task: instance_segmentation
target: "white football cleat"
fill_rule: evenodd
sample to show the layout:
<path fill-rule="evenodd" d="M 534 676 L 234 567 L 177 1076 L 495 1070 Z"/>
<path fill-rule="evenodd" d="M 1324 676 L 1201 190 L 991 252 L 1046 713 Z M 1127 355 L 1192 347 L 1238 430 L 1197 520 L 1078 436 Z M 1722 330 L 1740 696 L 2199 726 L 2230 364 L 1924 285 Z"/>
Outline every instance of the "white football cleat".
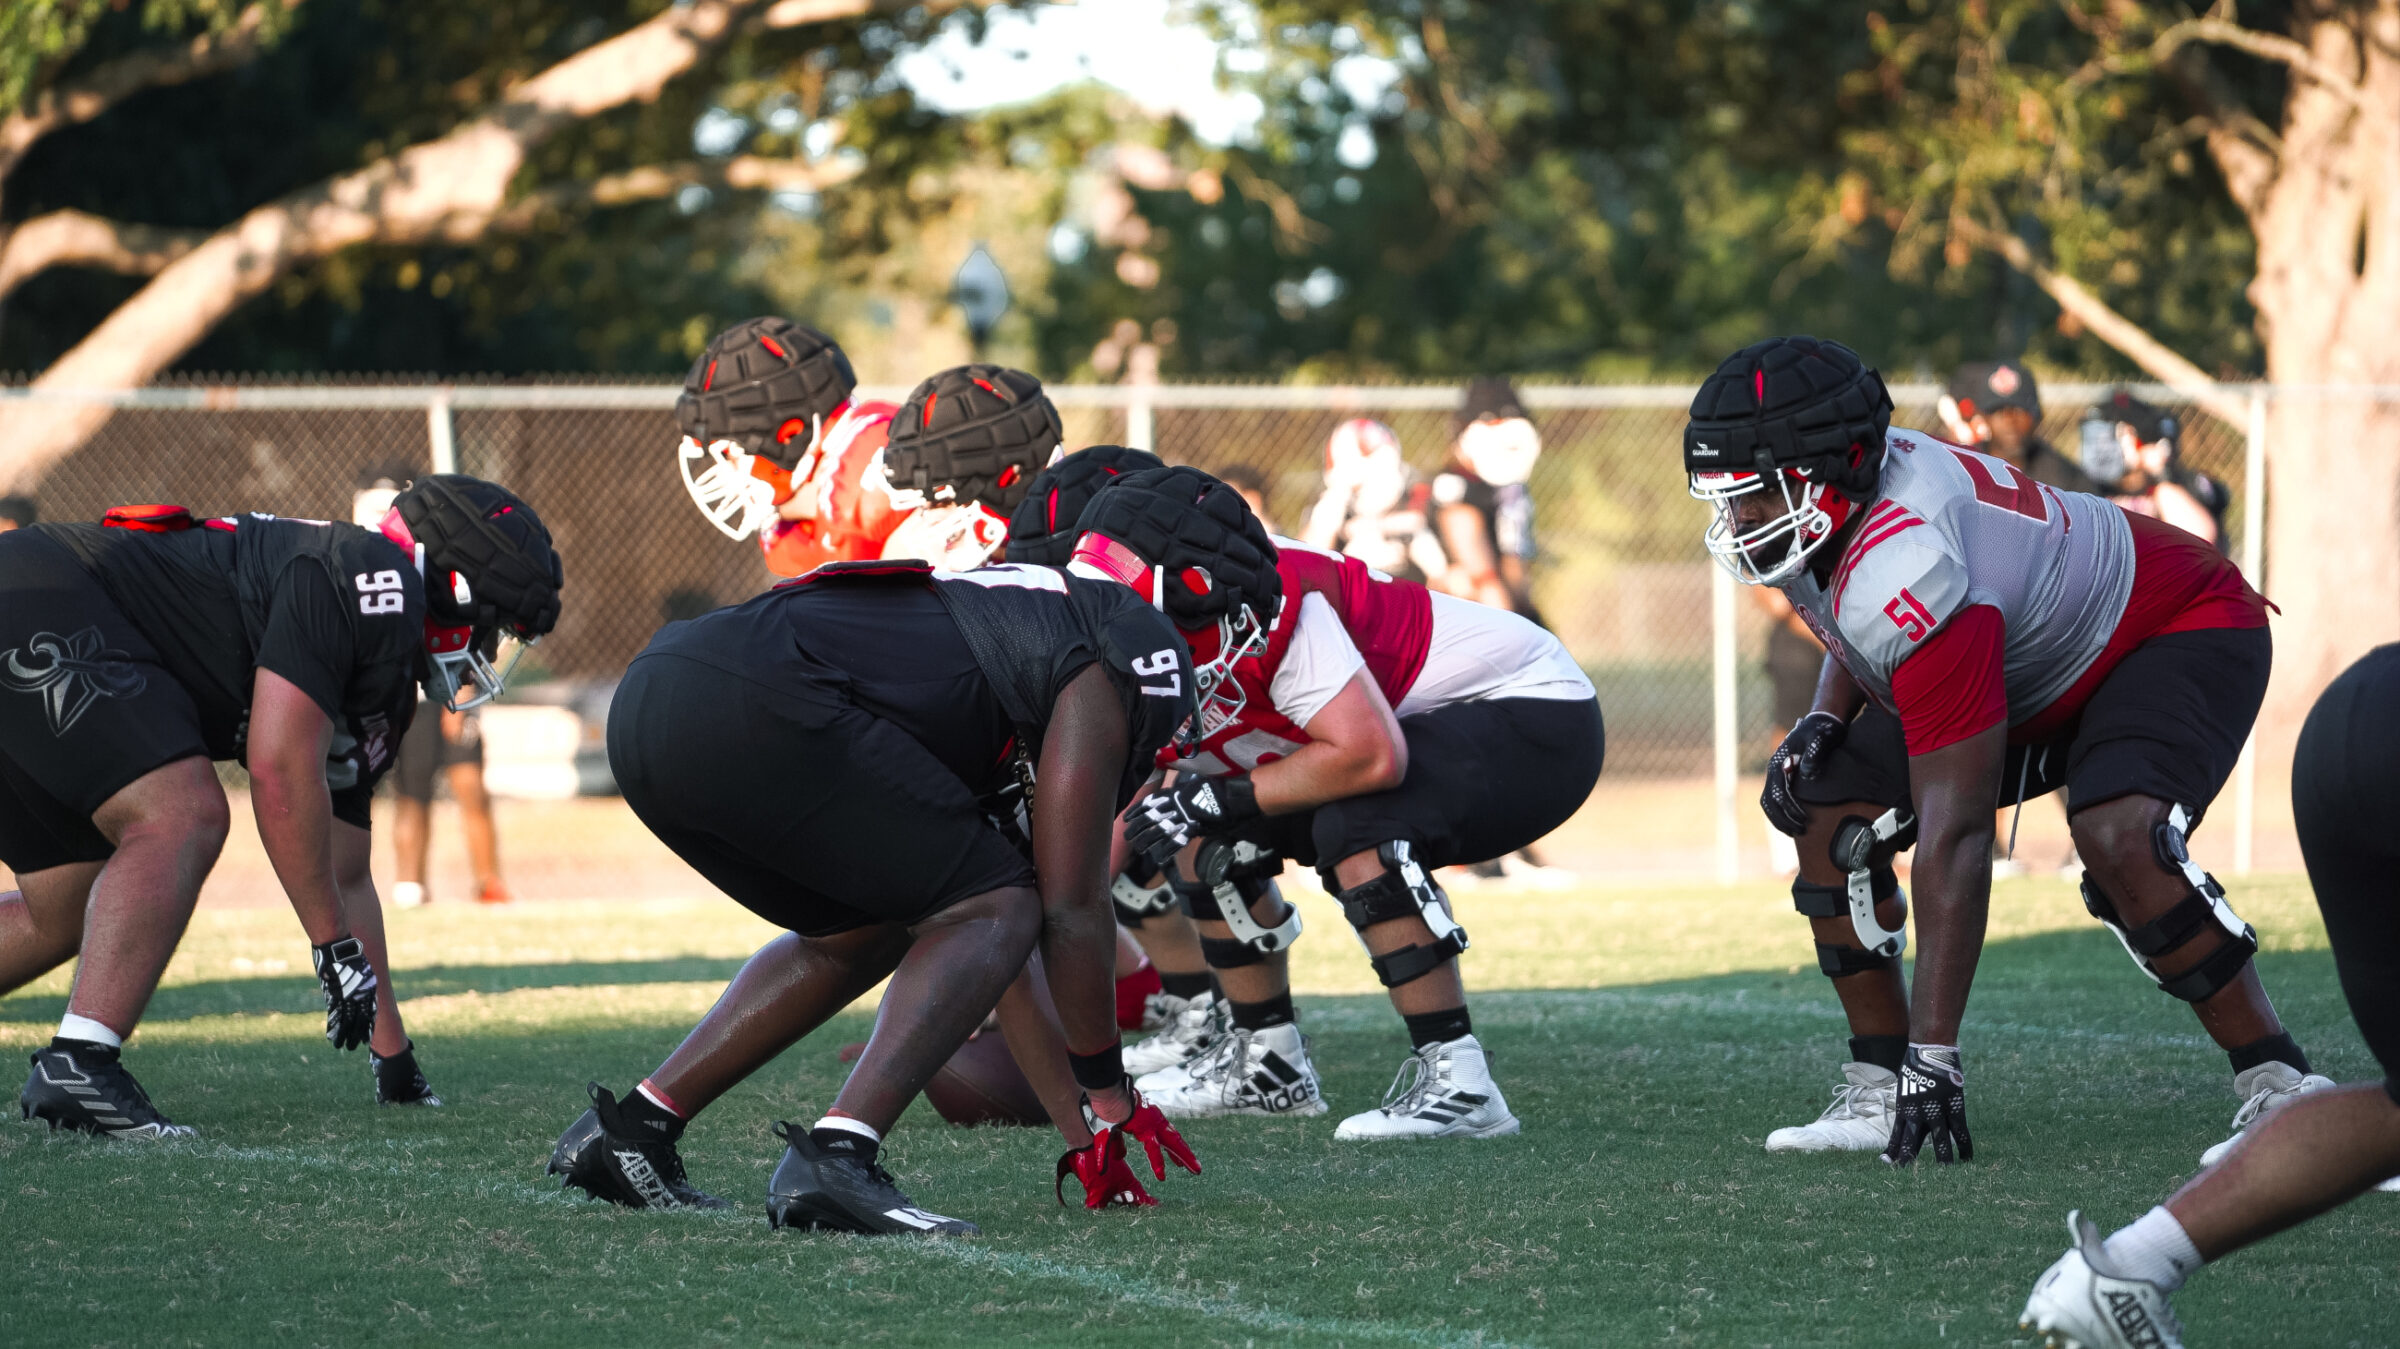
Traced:
<path fill-rule="evenodd" d="M 424 885 L 417 882 L 395 882 L 392 892 L 392 902 L 395 908 L 410 909 L 421 907 L 427 903 L 427 893 Z"/>
<path fill-rule="evenodd" d="M 1764 1147 L 1771 1152 L 1809 1152 L 1864 1151 L 1881 1152 L 1890 1141 L 1898 1078 L 1891 1070 L 1854 1060 L 1843 1065 L 1844 1083 L 1834 1089 L 1832 1101 L 1823 1113 L 1810 1124 L 1776 1129 L 1768 1135 Z"/>
<path fill-rule="evenodd" d="M 1192 999 L 1167 1028 L 1123 1050 L 1124 1070 L 1136 1080 L 1136 1087 L 1148 1093 L 1147 1081 L 1154 1075 L 1180 1069 L 1202 1053 L 1230 1024 L 1230 1009 L 1211 993 L 1204 993 Z"/>
<path fill-rule="evenodd" d="M 2274 1111 L 2305 1094 L 2334 1087 L 2336 1082 L 2315 1073 L 2304 1075 L 2292 1067 L 2279 1061 L 2269 1060 L 2235 1075 L 2234 1090 L 2245 1101 L 2233 1119 L 2231 1137 L 2206 1149 L 2201 1158 L 2203 1168 L 2214 1165 L 2234 1149 L 2249 1128 Z"/>
<path fill-rule="evenodd" d="M 2039 1333 L 2048 1349 L 2182 1349 L 2182 1329 L 2165 1292 L 2155 1284 L 2123 1275 L 2110 1265 L 2096 1226 L 2074 1211 L 2067 1218 L 2074 1245 L 2040 1277 L 2020 1316 L 2019 1327 Z"/>
<path fill-rule="evenodd" d="M 1194 1000 L 1162 991 L 1146 995 L 1139 1029 L 1146 1032 L 1156 1032 L 1168 1028 L 1181 1013 L 1188 1009 Z"/>
<path fill-rule="evenodd" d="M 1307 1055 L 1307 1040 L 1296 1025 L 1288 1023 L 1256 1030 L 1228 1026 L 1207 1051 L 1180 1069 L 1157 1074 L 1136 1084 L 1145 1100 L 1171 1119 L 1207 1118 L 1228 1115 L 1312 1117 L 1326 1112 L 1320 1081 Z"/>
<path fill-rule="evenodd" d="M 1521 1127 L 1490 1074 L 1488 1054 L 1472 1034 L 1458 1040 L 1427 1045 L 1404 1062 L 1380 1108 L 1346 1118 L 1337 1128 L 1335 1138 L 1349 1141 L 1454 1137 L 1487 1138 L 1518 1134 Z"/>

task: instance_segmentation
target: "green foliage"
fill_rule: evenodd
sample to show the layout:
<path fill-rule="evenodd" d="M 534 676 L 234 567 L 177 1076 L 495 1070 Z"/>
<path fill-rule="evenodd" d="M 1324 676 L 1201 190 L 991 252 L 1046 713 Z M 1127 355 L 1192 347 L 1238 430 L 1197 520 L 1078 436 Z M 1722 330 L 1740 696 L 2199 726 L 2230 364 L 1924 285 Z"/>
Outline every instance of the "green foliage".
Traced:
<path fill-rule="evenodd" d="M 96 54 L 118 54 L 128 43 L 224 31 L 255 6 L 263 12 L 265 30 L 270 37 L 282 29 L 294 0 L 144 0 L 137 9 L 123 0 L 7 0 L 0 4 L 0 108 L 15 110 L 62 70 L 89 63 Z"/>

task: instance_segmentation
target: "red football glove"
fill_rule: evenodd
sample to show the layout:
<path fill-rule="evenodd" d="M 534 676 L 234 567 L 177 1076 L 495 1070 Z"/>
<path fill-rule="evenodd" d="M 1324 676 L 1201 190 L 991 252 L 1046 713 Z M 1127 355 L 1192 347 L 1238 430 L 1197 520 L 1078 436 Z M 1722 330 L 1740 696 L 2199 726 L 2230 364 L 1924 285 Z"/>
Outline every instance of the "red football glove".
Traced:
<path fill-rule="evenodd" d="M 1161 1180 L 1165 1177 L 1164 1158 L 1171 1157 L 1180 1167 L 1193 1174 L 1200 1174 L 1202 1169 L 1196 1155 L 1167 1118 L 1155 1107 L 1141 1101 L 1137 1093 L 1135 1112 L 1123 1124 L 1105 1127 L 1110 1135 L 1130 1135 L 1142 1143 L 1155 1178 Z"/>
<path fill-rule="evenodd" d="M 1123 1135 L 1115 1128 L 1103 1127 L 1095 1133 L 1093 1143 L 1084 1149 L 1070 1149 L 1058 1160 L 1054 1192 L 1064 1207 L 1063 1182 L 1071 1172 L 1084 1186 L 1086 1210 L 1097 1210 L 1114 1204 L 1129 1206 L 1155 1206 L 1157 1201 L 1147 1193 L 1127 1164 Z"/>

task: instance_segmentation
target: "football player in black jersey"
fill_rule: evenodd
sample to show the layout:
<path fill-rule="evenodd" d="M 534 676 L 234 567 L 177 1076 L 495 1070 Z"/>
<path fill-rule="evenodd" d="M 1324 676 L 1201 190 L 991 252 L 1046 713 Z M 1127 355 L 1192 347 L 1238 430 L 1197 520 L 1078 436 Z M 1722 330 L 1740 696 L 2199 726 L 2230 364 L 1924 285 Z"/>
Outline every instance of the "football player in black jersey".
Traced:
<path fill-rule="evenodd" d="M 549 1169 L 596 1197 L 637 1208 L 725 1205 L 690 1185 L 675 1144 L 695 1114 L 889 976 L 873 1035 L 831 1109 L 811 1127 L 776 1126 L 788 1149 L 767 1188 L 771 1224 L 866 1233 L 975 1233 L 975 1225 L 917 1208 L 876 1161 L 885 1131 L 995 1005 L 1009 1046 L 1069 1144 L 1056 1179 L 1077 1175 L 1089 1206 L 1151 1202 L 1124 1160 L 1127 1134 L 1143 1143 L 1161 1179 L 1165 1152 L 1195 1172 L 1199 1164 L 1161 1115 L 1139 1102 L 1122 1067 L 1113 993 L 1115 938 L 1106 877 L 1113 819 L 1194 708 L 1187 651 L 1170 623 L 1123 588 L 1025 564 L 943 573 L 917 562 L 833 562 L 747 602 L 665 628 L 631 665 L 611 705 L 610 764 L 630 806 L 661 840 L 728 896 L 788 932 L 754 954 L 707 1016 L 654 1072 L 620 1097 L 593 1083 L 591 1108 L 560 1137 Z M 918 389 L 899 417 L 923 433 L 895 477 L 971 490 L 975 479 L 1007 471 L 1009 399 L 987 387 L 938 376 Z"/>
<path fill-rule="evenodd" d="M 81 956 L 59 1038 L 35 1054 L 20 1108 L 55 1127 L 121 1138 L 164 1139 L 192 1134 L 156 1110 L 119 1058 L 176 946 L 229 827 L 228 805 L 210 761 L 243 761 L 265 850 L 309 937 L 327 1000 L 326 1037 L 342 1050 L 367 1043 L 381 1102 L 439 1104 L 418 1071 L 389 986 L 378 903 L 368 871 L 369 798 L 414 710 L 419 682 L 437 702 L 462 708 L 496 695 L 505 676 L 489 663 L 498 633 L 533 640 L 556 623 L 561 570 L 546 530 L 525 503 L 490 482 L 437 474 L 403 491 L 380 528 L 254 515 L 198 521 L 180 507 L 118 507 L 103 524 L 44 524 L 0 536 L 0 857 L 17 876 L 18 890 L 0 897 L 0 994 Z"/>

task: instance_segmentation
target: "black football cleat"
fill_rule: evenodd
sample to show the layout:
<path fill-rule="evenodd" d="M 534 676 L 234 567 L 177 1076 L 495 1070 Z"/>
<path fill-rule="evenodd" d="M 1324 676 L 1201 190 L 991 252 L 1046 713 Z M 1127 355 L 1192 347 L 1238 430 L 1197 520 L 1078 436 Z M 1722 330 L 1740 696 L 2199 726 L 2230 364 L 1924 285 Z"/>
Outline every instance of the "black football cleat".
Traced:
<path fill-rule="evenodd" d="M 143 1088 L 121 1064 L 117 1051 L 97 1046 L 60 1047 L 55 1044 L 32 1054 L 32 1070 L 19 1100 L 24 1118 L 45 1121 L 53 1131 L 63 1129 L 113 1138 L 146 1141 L 170 1141 L 197 1137 L 197 1129 L 172 1123 L 152 1105 Z"/>
<path fill-rule="evenodd" d="M 378 1055 L 370 1048 L 369 1057 L 374 1078 L 377 1104 L 382 1105 L 440 1107 L 445 1103 L 432 1089 L 415 1060 L 412 1041 L 401 1052 L 388 1058 Z"/>
<path fill-rule="evenodd" d="M 673 1138 L 650 1126 L 626 1118 L 618 1099 L 595 1082 L 589 1085 L 593 1106 L 558 1139 L 547 1173 L 564 1177 L 561 1185 L 578 1187 L 594 1198 L 636 1209 L 727 1208 L 729 1202 L 691 1187 Z"/>
<path fill-rule="evenodd" d="M 770 1180 L 767 1204 L 770 1226 L 864 1234 L 981 1235 L 977 1224 L 921 1210 L 897 1186 L 893 1177 L 877 1164 L 821 1150 L 805 1131 L 778 1122 L 773 1133 L 787 1144 L 787 1153 Z"/>

